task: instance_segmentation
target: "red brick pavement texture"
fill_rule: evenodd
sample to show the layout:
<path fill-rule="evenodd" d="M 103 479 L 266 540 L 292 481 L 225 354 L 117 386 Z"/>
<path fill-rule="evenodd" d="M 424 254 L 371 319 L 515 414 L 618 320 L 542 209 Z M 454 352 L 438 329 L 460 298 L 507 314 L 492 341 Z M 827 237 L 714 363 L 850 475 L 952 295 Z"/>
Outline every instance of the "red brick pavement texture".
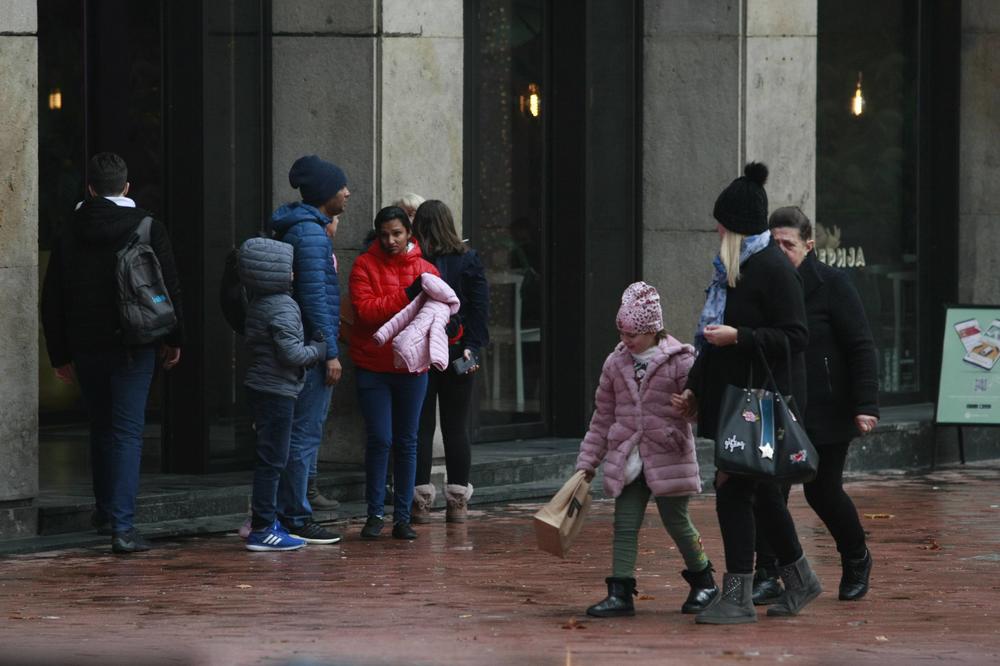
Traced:
<path fill-rule="evenodd" d="M 446 525 L 440 514 L 412 544 L 389 539 L 361 542 L 358 523 L 340 524 L 347 538 L 340 546 L 310 546 L 296 553 L 258 554 L 245 551 L 236 534 L 158 543 L 149 554 L 115 557 L 104 547 L 0 558 L 0 664 L 575 664 L 753 663 L 844 664 L 1000 663 L 1000 465 L 974 465 L 918 477 L 877 477 L 847 485 L 868 530 L 875 563 L 871 593 L 862 602 L 838 602 L 839 560 L 831 539 L 796 489 L 790 500 L 804 546 L 825 586 L 824 594 L 796 618 L 759 618 L 758 624 L 729 627 L 698 626 L 678 611 L 687 591 L 679 572 L 683 565 L 651 504 L 640 544 L 636 618 L 588 619 L 583 609 L 603 597 L 610 564 L 612 501 L 595 502 L 589 521 L 566 561 L 535 550 L 531 521 L 535 503 L 473 511 L 467 526 Z M 723 557 L 712 495 L 694 499 L 691 512 L 712 558 L 721 566 Z"/>

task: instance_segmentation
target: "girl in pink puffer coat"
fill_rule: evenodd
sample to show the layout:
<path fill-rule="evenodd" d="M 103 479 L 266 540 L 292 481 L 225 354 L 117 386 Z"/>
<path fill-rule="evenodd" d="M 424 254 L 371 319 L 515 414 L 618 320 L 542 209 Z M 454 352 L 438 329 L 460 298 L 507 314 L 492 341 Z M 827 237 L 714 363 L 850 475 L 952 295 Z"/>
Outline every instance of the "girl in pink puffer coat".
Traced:
<path fill-rule="evenodd" d="M 604 461 L 604 490 L 615 499 L 613 574 L 607 578 L 608 597 L 586 610 L 588 615 L 599 617 L 634 615 L 635 571 L 639 531 L 650 495 L 654 496 L 662 522 L 684 558 L 687 567 L 681 574 L 692 588 L 681 612 L 695 614 L 710 606 L 718 594 L 710 562 L 688 514 L 688 497 L 702 491 L 691 424 L 671 405 L 670 396 L 684 390 L 688 372 L 694 361 L 694 348 L 665 334 L 659 296 L 655 288 L 641 281 L 626 288 L 617 318 L 621 341 L 605 361 L 595 399 L 595 410 L 575 466 L 592 478 L 598 466 Z"/>

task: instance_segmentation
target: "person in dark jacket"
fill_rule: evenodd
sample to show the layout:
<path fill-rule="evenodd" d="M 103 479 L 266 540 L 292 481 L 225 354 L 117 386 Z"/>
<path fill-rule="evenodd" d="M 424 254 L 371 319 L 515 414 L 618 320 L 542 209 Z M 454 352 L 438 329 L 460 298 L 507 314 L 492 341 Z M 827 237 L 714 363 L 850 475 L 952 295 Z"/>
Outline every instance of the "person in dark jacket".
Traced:
<path fill-rule="evenodd" d="M 338 536 L 319 525 L 313 518 L 313 507 L 308 500 L 310 485 L 315 489 L 316 467 L 334 384 L 340 381 L 342 372 L 337 341 L 339 333 L 340 311 L 339 285 L 331 238 L 336 230 L 337 216 L 344 211 L 350 194 L 344 172 L 338 166 L 310 154 L 295 160 L 289 172 L 290 185 L 301 192 L 302 201 L 281 206 L 272 215 L 270 229 L 275 238 L 291 245 L 294 250 L 293 296 L 301 309 L 306 339 L 312 339 L 317 331 L 321 332 L 327 346 L 325 362 L 307 370 L 305 384 L 297 399 L 289 456 L 281 481 L 278 497 L 278 514 L 285 528 L 313 544 L 330 544 L 340 540 Z"/>
<path fill-rule="evenodd" d="M 257 441 L 255 470 L 253 479 L 251 529 L 245 547 L 252 551 L 277 551 L 294 550 L 307 545 L 305 540 L 287 531 L 277 518 L 277 495 L 281 476 L 288 459 L 296 400 L 305 383 L 306 369 L 325 360 L 327 344 L 321 339 L 306 345 L 300 309 L 291 296 L 293 277 L 293 248 L 288 244 L 265 238 L 252 238 L 243 243 L 239 252 L 240 279 L 251 295 L 246 318 L 245 341 L 250 353 L 250 362 L 244 382 L 253 414 Z"/>
<path fill-rule="evenodd" d="M 156 254 L 177 319 L 177 326 L 158 343 L 134 346 L 123 343 L 119 311 L 115 253 L 126 245 L 148 213 L 126 196 L 129 190 L 127 165 L 119 155 L 99 152 L 89 162 L 88 198 L 78 207 L 72 219 L 56 235 L 42 289 L 41 317 L 50 360 L 58 379 L 69 384 L 75 375 L 89 411 L 91 460 L 96 508 L 92 521 L 100 534 L 111 534 L 113 552 L 128 553 L 149 550 L 149 545 L 134 528 L 135 503 L 138 487 L 146 405 L 159 346 L 163 368 L 169 370 L 180 361 L 183 332 L 181 289 L 167 232 L 161 221 L 153 219 L 150 230 L 150 245 Z"/>
<path fill-rule="evenodd" d="M 698 415 L 699 435 L 711 438 L 716 436 L 720 402 L 726 385 L 755 388 L 762 384 L 766 373 L 759 359 L 758 348 L 763 352 L 783 394 L 792 394 L 800 408 L 805 404 L 805 373 L 802 353 L 809 341 L 801 279 L 771 238 L 767 226 L 766 165 L 750 162 L 741 177 L 732 182 L 718 197 L 713 212 L 721 238 L 720 254 L 715 261 L 715 278 L 710 286 L 695 338 L 699 351 L 684 391 L 671 399 L 686 415 Z M 768 611 L 768 615 L 795 615 L 822 590 L 803 552 L 778 484 L 716 473 L 717 510 L 727 562 L 720 601 L 697 615 L 697 623 L 732 624 L 756 621 L 756 611 L 751 601 L 755 528 L 765 534 L 778 555 L 786 590 L 781 600 Z M 767 509 L 758 513 L 755 524 L 754 503 Z"/>
<path fill-rule="evenodd" d="M 437 410 L 440 402 L 442 439 L 444 444 L 447 476 L 445 486 L 446 522 L 465 522 L 467 515 L 467 503 L 473 491 L 469 478 L 471 459 L 468 431 L 468 421 L 475 376 L 481 351 L 488 343 L 489 287 L 481 261 L 476 251 L 468 248 L 458 235 L 450 209 L 442 201 L 430 200 L 418 206 L 413 222 L 414 234 L 423 249 L 425 258 L 436 266 L 441 276 L 455 292 L 461 304 L 460 312 L 449 321 L 449 362 L 454 363 L 458 358 L 474 364 L 461 374 L 451 366 L 443 371 L 432 368 L 428 374 L 428 387 L 421 414 L 418 441 L 416 484 L 411 518 L 414 523 L 430 522 L 430 511 L 436 492 L 430 481 Z"/>
<path fill-rule="evenodd" d="M 877 362 L 874 342 L 859 295 L 845 273 L 819 261 L 814 252 L 812 223 L 799 207 L 781 207 L 772 213 L 769 224 L 772 235 L 802 278 L 810 337 L 806 355 L 809 407 L 805 415 L 805 426 L 811 440 L 820 450 L 817 477 L 803 486 L 807 501 L 828 528 L 836 543 L 842 562 L 842 576 L 839 589 L 840 600 L 858 600 L 868 592 L 872 560 L 855 506 L 843 488 L 842 476 L 849 445 L 854 437 L 871 432 L 877 424 L 879 416 Z M 755 604 L 767 604 L 780 595 L 775 556 L 766 541 L 758 538 L 754 598 Z"/>

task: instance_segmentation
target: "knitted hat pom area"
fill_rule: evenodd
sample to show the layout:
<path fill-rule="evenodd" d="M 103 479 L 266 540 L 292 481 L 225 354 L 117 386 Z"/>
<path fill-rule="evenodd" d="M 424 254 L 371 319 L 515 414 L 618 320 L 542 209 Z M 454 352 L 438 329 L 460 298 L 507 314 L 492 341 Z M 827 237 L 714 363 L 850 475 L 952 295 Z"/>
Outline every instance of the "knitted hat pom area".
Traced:
<path fill-rule="evenodd" d="M 760 234 L 767 230 L 768 212 L 768 200 L 764 186 L 768 178 L 769 171 L 766 165 L 760 162 L 750 162 L 744 166 L 744 175 L 734 180 L 717 198 L 712 214 L 727 230 L 747 236 Z"/>

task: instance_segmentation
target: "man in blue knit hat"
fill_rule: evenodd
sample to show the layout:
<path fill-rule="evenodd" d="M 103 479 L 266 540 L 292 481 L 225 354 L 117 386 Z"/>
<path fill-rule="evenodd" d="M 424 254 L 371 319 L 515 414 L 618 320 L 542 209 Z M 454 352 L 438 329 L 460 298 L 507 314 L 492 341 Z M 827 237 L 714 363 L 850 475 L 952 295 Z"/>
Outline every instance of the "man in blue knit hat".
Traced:
<path fill-rule="evenodd" d="M 312 544 L 330 544 L 340 541 L 340 535 L 323 528 L 313 520 L 313 509 L 334 509 L 337 503 L 322 497 L 316 486 L 316 466 L 333 387 L 340 379 L 342 370 L 338 355 L 340 300 L 336 261 L 332 250 L 332 239 L 337 227 L 337 216 L 344 211 L 350 194 L 342 168 L 309 154 L 296 160 L 289 171 L 289 183 L 299 191 L 302 201 L 280 206 L 272 215 L 270 226 L 274 237 L 294 246 L 293 279 L 293 296 L 301 310 L 306 339 L 326 340 L 326 361 L 306 370 L 305 384 L 296 401 L 289 455 L 278 489 L 277 514 L 289 533 Z"/>

